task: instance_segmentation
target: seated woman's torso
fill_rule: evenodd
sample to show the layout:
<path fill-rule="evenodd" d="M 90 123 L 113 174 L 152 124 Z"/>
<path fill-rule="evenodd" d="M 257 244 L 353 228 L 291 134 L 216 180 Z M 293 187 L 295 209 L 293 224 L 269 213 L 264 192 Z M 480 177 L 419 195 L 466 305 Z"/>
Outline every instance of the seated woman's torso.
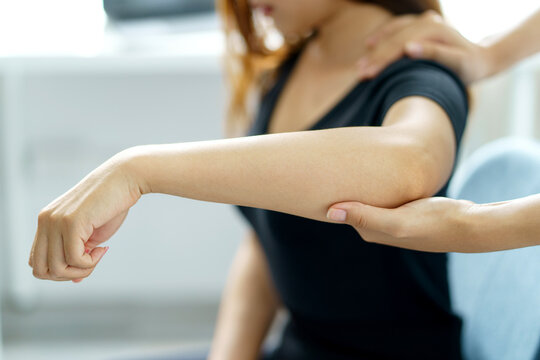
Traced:
<path fill-rule="evenodd" d="M 448 288 L 446 255 L 419 252 L 366 243 L 351 226 L 325 223 L 268 210 L 245 207 L 238 207 L 256 232 L 265 252 L 274 284 L 291 317 L 273 359 L 279 360 L 356 359 L 460 359 L 460 340 L 461 320 L 452 313 Z M 283 65 L 275 85 L 262 99 L 258 115 L 248 135 L 291 131 L 323 129 L 354 126 L 380 126 L 386 112 L 393 103 L 406 96 L 425 96 L 439 103 L 449 115 L 454 127 L 458 143 L 464 128 L 467 111 L 466 90 L 456 77 L 440 66 L 430 62 L 404 59 L 397 62 L 372 81 L 359 83 L 354 79 L 354 69 L 337 70 L 336 76 L 316 77 L 305 68 L 292 72 L 298 59 L 297 53 Z M 438 195 L 445 195 L 446 187 Z"/>
<path fill-rule="evenodd" d="M 319 59 L 310 48 L 309 43 L 299 56 L 294 69 L 291 73 L 268 122 L 268 133 L 277 133 L 295 131 L 301 131 L 309 128 L 345 96 L 358 82 L 355 66 L 334 64 L 328 64 Z"/>

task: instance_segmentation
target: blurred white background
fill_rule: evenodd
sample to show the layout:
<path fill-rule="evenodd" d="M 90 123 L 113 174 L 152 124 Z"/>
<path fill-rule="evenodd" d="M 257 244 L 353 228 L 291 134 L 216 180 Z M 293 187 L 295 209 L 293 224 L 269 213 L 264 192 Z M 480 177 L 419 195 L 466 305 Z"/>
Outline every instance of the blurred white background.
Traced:
<path fill-rule="evenodd" d="M 121 24 L 109 22 L 99 0 L 3 0 L 0 4 L 0 165 L 1 205 L 0 257 L 4 359 L 105 359 L 117 356 L 203 345 L 210 341 L 219 298 L 235 248 L 243 235 L 245 226 L 233 207 L 156 195 L 145 197 L 131 211 L 124 225 L 110 243 L 110 250 L 92 276 L 79 284 L 47 282 L 34 279 L 27 264 L 39 210 L 116 152 L 137 144 L 178 142 L 221 138 L 225 98 L 220 62 L 223 47 L 218 18 L 212 13 L 174 18 L 132 21 Z M 539 138 L 540 130 L 537 126 L 540 70 L 538 56 L 505 73 L 478 85 L 474 90 L 475 105 L 461 155 L 462 159 L 484 143 L 511 134 Z M 516 0 L 509 4 L 486 1 L 444 0 L 443 4 L 449 19 L 469 38 L 478 40 L 512 27 L 538 7 L 537 0 Z"/>

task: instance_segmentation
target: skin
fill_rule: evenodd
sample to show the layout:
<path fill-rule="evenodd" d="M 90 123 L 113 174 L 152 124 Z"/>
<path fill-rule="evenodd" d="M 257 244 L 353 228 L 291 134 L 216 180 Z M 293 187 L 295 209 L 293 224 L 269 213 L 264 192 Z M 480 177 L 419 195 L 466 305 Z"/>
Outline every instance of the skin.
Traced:
<path fill-rule="evenodd" d="M 401 99 L 388 111 L 381 127 L 356 127 L 309 131 L 300 131 L 327 111 L 357 80 L 353 80 L 356 60 L 367 52 L 366 47 L 358 46 L 373 31 L 391 19 L 389 12 L 375 6 L 338 0 L 269 0 L 264 3 L 273 7 L 272 16 L 281 31 L 289 36 L 298 35 L 317 29 L 319 35 L 307 45 L 283 93 L 271 122 L 271 133 L 267 135 L 188 143 L 137 146 L 118 153 L 89 174 L 71 189 L 45 207 L 39 214 L 36 235 L 29 259 L 35 278 L 59 281 L 80 281 L 90 275 L 106 251 L 101 245 L 119 229 L 130 208 L 146 193 L 161 193 L 201 200 L 263 208 L 327 222 L 327 209 L 333 204 L 354 199 L 374 206 L 393 207 L 436 193 L 449 177 L 454 161 L 455 139 L 448 115 L 435 103 L 421 96 Z M 251 234 L 243 244 L 233 264 L 223 299 L 210 359 L 255 359 L 279 303 L 255 236 Z"/>
<path fill-rule="evenodd" d="M 439 252 L 462 252 L 467 253 L 496 251 L 529 246 L 540 245 L 540 227 L 538 221 L 540 214 L 540 195 L 506 202 L 480 205 L 465 201 L 442 198 L 423 199 L 409 203 L 395 209 L 386 209 L 355 202 L 340 203 L 330 207 L 327 216 L 337 222 L 343 222 L 353 226 L 366 241 L 417 250 Z M 477 81 L 503 70 L 540 50 L 540 10 L 514 30 L 487 45 L 479 45 L 469 42 L 434 13 L 429 12 L 421 16 L 407 16 L 396 18 L 383 26 L 368 38 L 369 52 L 359 61 L 361 78 L 376 76 L 385 66 L 404 55 L 438 61 L 452 69 L 467 83 Z"/>
<path fill-rule="evenodd" d="M 375 31 L 365 42 L 370 51 L 358 61 L 359 78 L 366 79 L 376 76 L 391 63 L 403 56 L 408 56 L 413 58 L 433 60 L 445 65 L 455 71 L 465 83 L 470 84 L 493 75 L 540 51 L 540 9 L 512 31 L 504 35 L 485 41 L 481 44 L 476 44 L 469 41 L 447 23 L 437 13 L 429 11 L 420 16 L 412 15 L 401 16 L 394 19 Z"/>

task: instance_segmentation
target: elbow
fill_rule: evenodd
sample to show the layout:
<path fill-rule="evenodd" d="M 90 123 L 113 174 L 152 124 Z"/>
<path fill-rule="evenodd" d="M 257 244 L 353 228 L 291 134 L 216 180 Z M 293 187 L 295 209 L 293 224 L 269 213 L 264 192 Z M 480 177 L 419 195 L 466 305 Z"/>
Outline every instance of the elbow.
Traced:
<path fill-rule="evenodd" d="M 409 160 L 405 160 L 406 165 L 404 168 L 405 173 L 402 177 L 407 180 L 404 183 L 404 189 L 403 197 L 404 203 L 432 196 L 444 185 L 450 174 L 451 169 L 443 170 L 439 161 L 429 150 L 422 146 L 416 146 L 408 149 L 406 153 Z"/>

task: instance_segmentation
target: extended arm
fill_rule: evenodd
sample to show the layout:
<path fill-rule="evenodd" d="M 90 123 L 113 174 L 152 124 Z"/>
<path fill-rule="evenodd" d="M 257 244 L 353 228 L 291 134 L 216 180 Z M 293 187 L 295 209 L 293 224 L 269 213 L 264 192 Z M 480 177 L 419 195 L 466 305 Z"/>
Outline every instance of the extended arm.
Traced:
<path fill-rule="evenodd" d="M 410 98 L 397 103 L 388 114 L 383 127 L 358 127 L 276 134 L 183 144 L 155 145 L 137 147 L 129 150 L 131 171 L 139 180 L 143 193 L 163 193 L 202 200 L 256 207 L 279 211 L 327 222 L 326 211 L 331 204 L 340 201 L 358 199 L 370 204 L 387 207 L 397 206 L 405 202 L 435 193 L 446 181 L 452 168 L 455 143 L 451 125 L 442 109 L 428 99 Z"/>
<path fill-rule="evenodd" d="M 274 210 L 327 222 L 326 211 L 331 204 L 341 201 L 358 200 L 377 206 L 393 207 L 418 198 L 432 195 L 445 183 L 452 169 L 456 144 L 452 126 L 446 113 L 433 101 L 420 97 L 409 97 L 396 102 L 386 114 L 383 127 L 357 127 L 275 134 L 222 140 L 180 144 L 140 146 L 119 153 L 84 178 L 81 182 L 43 209 L 39 216 L 36 236 L 29 260 L 35 276 L 42 279 L 71 280 L 87 277 L 99 261 L 106 249 L 99 247 L 91 248 L 89 253 L 84 252 L 88 242 L 95 246 L 111 237 L 121 224 L 127 211 L 145 193 L 156 192 L 209 201 L 250 206 Z"/>
<path fill-rule="evenodd" d="M 477 205 L 467 201 L 444 198 L 434 198 L 418 200 L 395 209 L 383 209 L 353 202 L 333 205 L 328 215 L 341 222 L 354 226 L 366 241 L 417 250 L 439 252 L 462 252 L 467 253 L 486 252 L 540 245 L 540 194 L 520 199 L 498 203 Z"/>

